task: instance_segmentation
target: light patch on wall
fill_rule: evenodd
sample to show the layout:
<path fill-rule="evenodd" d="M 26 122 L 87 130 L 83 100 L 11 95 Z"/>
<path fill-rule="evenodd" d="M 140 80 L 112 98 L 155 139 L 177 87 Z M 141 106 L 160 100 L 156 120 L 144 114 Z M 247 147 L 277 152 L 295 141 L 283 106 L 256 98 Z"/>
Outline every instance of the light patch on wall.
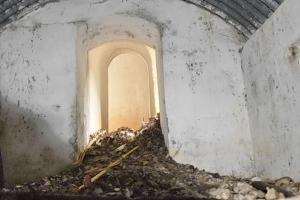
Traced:
<path fill-rule="evenodd" d="M 93 49 L 88 52 L 88 92 L 87 133 L 90 134 L 102 129 L 111 131 L 123 126 L 138 129 L 144 120 L 145 121 L 150 117 L 159 112 L 159 101 L 156 62 L 156 50 L 144 44 L 127 40 L 122 40 L 105 43 Z"/>

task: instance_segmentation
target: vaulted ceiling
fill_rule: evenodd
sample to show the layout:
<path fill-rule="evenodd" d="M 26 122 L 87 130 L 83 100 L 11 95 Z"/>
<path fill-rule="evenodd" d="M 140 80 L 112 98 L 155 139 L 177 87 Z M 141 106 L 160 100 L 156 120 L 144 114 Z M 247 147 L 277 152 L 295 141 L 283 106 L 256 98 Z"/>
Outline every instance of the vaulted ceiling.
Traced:
<path fill-rule="evenodd" d="M 232 24 L 234 26 L 246 36 L 249 36 L 253 33 L 264 23 L 266 19 L 272 15 L 272 14 L 284 0 L 180 0 L 189 3 L 207 10 L 212 13 L 220 17 L 228 23 Z M 0 0 L 0 27 L 6 24 L 23 16 L 33 10 L 43 6 L 48 3 L 60 0 Z"/>
<path fill-rule="evenodd" d="M 203 8 L 214 14 L 219 16 L 227 22 L 233 25 L 246 36 L 249 36 L 257 30 L 275 11 L 284 0 L 181 0 L 190 3 Z"/>

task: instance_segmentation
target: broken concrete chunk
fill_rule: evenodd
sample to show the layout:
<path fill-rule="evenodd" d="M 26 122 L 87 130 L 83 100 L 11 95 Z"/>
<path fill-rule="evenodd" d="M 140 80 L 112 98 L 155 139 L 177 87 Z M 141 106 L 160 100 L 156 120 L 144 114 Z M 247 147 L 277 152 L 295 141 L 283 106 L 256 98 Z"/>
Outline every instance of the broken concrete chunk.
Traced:
<path fill-rule="evenodd" d="M 215 189 L 211 189 L 209 192 L 209 193 L 213 198 L 220 199 L 228 200 L 229 199 L 232 197 L 231 191 L 228 189 L 222 189 L 224 188 L 217 189 L 213 188 Z"/>
<path fill-rule="evenodd" d="M 276 180 L 275 183 L 276 186 L 286 186 L 294 182 L 292 178 L 288 177 L 283 177 L 281 178 Z"/>
<path fill-rule="evenodd" d="M 250 185 L 248 183 L 238 182 L 235 188 L 234 186 L 234 192 L 241 194 L 246 194 L 255 189 Z"/>
<path fill-rule="evenodd" d="M 253 182 L 259 182 L 263 181 L 262 178 L 258 177 L 254 177 L 250 180 Z"/>
<path fill-rule="evenodd" d="M 266 197 L 265 195 L 266 200 L 272 200 L 285 199 L 285 196 L 281 193 L 277 191 L 273 188 L 267 188 L 267 192 Z"/>

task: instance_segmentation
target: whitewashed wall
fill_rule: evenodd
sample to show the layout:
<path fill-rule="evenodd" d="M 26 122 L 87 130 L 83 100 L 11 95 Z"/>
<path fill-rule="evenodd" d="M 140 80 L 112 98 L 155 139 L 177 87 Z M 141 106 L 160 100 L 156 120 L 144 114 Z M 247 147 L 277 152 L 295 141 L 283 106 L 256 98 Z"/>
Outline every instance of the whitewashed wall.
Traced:
<path fill-rule="evenodd" d="M 255 153 L 256 172 L 260 176 L 275 178 L 286 176 L 290 176 L 300 180 L 300 150 L 299 146 L 300 138 L 300 72 L 299 56 L 300 42 L 300 20 L 299 16 L 300 2 L 297 0 L 288 0 L 283 3 L 275 13 L 254 35 L 245 45 L 242 55 L 245 80 L 248 96 L 249 118 Z"/>
<path fill-rule="evenodd" d="M 165 101 L 166 113 L 165 134 L 171 155 L 179 162 L 193 164 L 199 168 L 226 174 L 248 176 L 252 174 L 252 148 L 249 128 L 239 50 L 243 44 L 243 39 L 234 28 L 206 11 L 180 1 L 172 0 L 137 0 L 127 1 L 111 0 L 98 3 L 94 0 L 64 0 L 46 6 L 34 12 L 10 26 L 0 34 L 0 58 L 1 124 L 0 142 L 4 155 L 5 176 L 11 182 L 20 182 L 57 171 L 70 162 L 76 131 L 76 119 L 79 113 L 76 109 L 77 79 L 76 47 L 78 26 L 94 24 L 109 16 L 115 16 L 141 18 L 156 24 L 161 33 L 161 39 Z"/>

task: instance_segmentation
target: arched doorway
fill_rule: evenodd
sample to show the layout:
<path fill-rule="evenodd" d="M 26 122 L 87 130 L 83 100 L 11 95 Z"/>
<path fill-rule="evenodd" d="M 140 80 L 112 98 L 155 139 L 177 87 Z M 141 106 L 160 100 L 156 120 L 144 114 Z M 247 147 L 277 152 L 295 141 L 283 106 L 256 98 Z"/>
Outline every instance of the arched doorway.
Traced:
<path fill-rule="evenodd" d="M 111 131 L 118 129 L 120 127 L 128 127 L 136 129 L 140 128 L 142 121 L 146 121 L 151 115 L 150 104 L 150 86 L 148 65 L 144 58 L 139 54 L 133 51 L 128 51 L 127 53 L 123 53 L 113 58 L 112 62 L 109 64 L 108 71 L 108 130 Z"/>
<path fill-rule="evenodd" d="M 153 116 L 159 112 L 159 100 L 156 61 L 156 50 L 144 44 L 127 40 L 119 40 L 105 43 L 93 49 L 88 52 L 88 114 L 87 118 L 88 132 L 90 134 L 101 129 L 112 131 L 120 127 L 128 127 L 138 129 L 141 125 L 143 121 L 147 121 L 149 117 Z"/>

